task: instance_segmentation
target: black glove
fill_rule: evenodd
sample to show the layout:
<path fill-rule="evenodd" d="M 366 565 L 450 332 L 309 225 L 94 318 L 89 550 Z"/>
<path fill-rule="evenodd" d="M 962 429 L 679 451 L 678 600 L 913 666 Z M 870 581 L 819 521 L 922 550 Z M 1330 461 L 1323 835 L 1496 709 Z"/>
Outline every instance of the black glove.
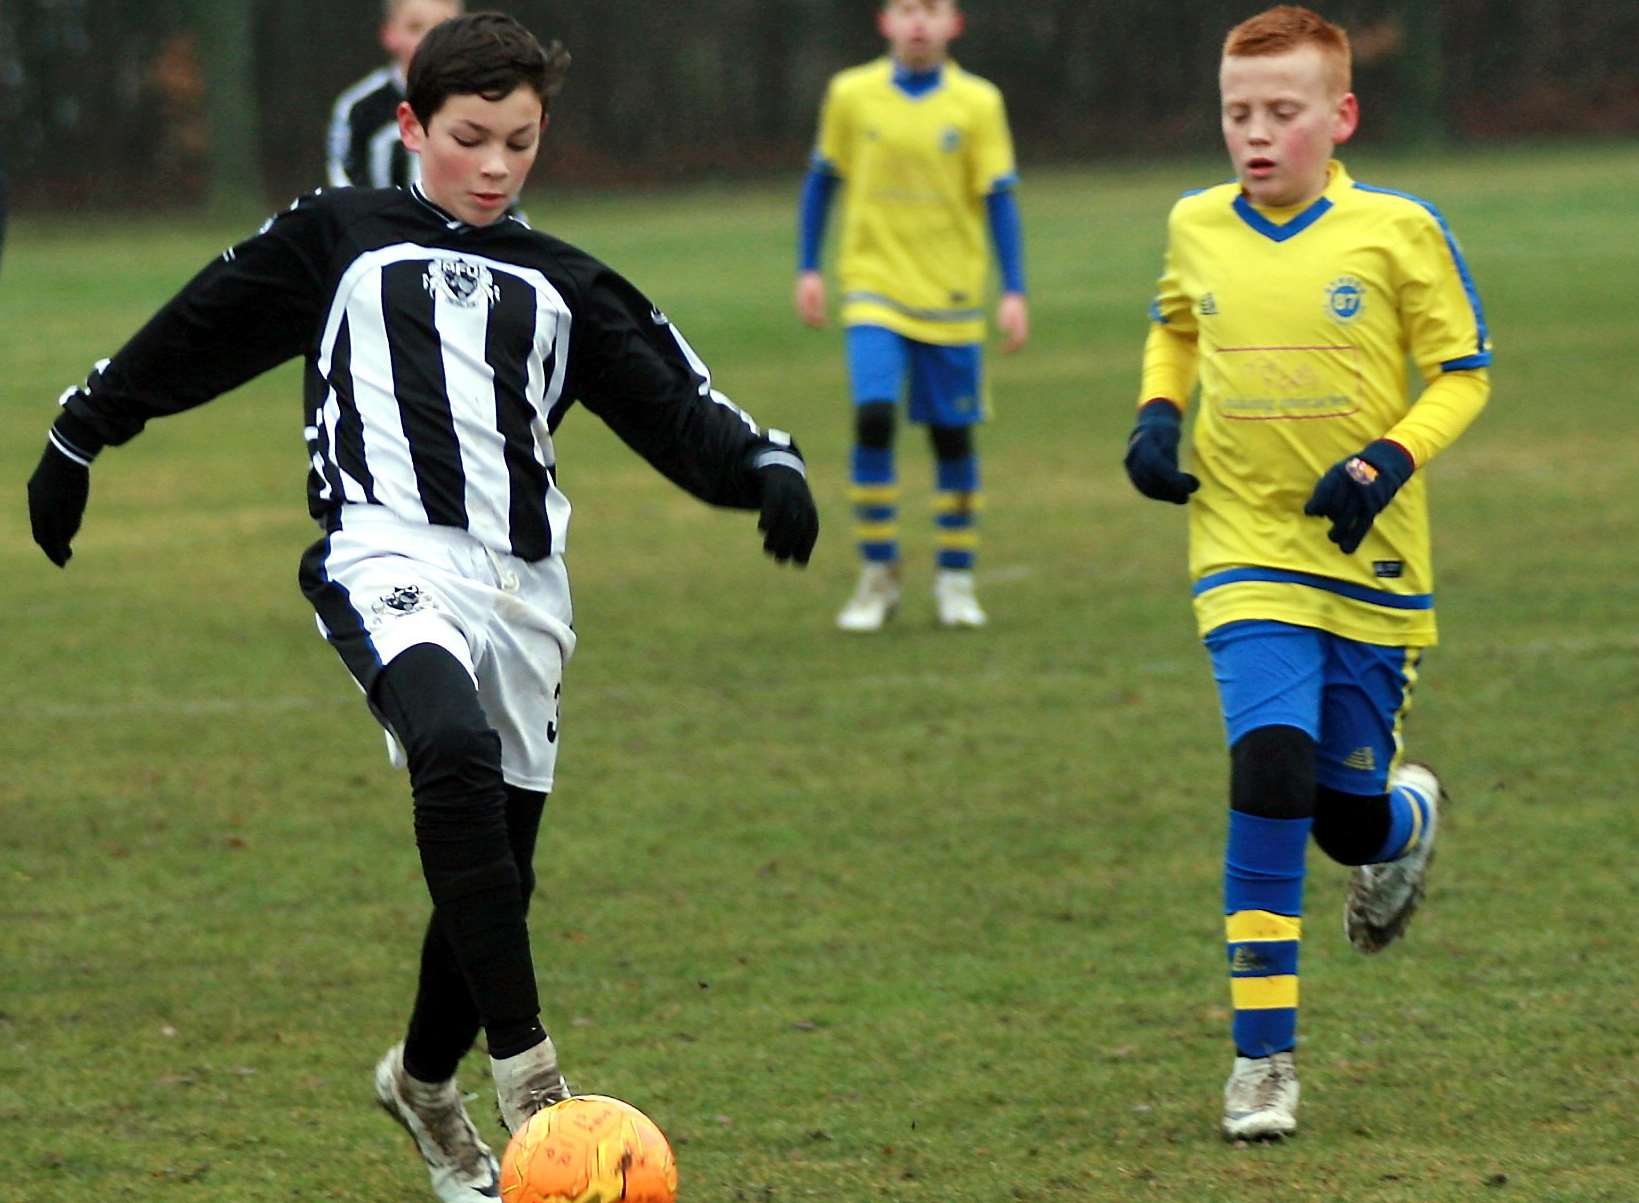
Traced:
<path fill-rule="evenodd" d="M 761 491 L 761 509 L 758 528 L 764 535 L 764 550 L 781 564 L 794 559 L 798 565 L 807 565 L 818 535 L 819 525 L 817 510 L 806 479 L 802 472 L 784 463 L 771 463 L 756 469 Z"/>
<path fill-rule="evenodd" d="M 1178 448 L 1181 432 L 1182 414 L 1176 405 L 1164 399 L 1153 399 L 1140 408 L 1138 423 L 1129 437 L 1124 463 L 1129 478 L 1138 491 L 1148 498 L 1184 505 L 1191 494 L 1199 488 L 1199 480 L 1193 475 L 1181 471 L 1178 466 Z"/>
<path fill-rule="evenodd" d="M 1334 519 L 1327 536 L 1345 554 L 1353 554 L 1375 520 L 1416 468 L 1409 453 L 1393 442 L 1379 438 L 1356 455 L 1334 464 L 1320 479 L 1304 509 L 1304 514 Z"/>
<path fill-rule="evenodd" d="M 65 420 L 61 418 L 53 430 L 38 465 L 28 482 L 27 490 L 33 538 L 55 565 L 65 567 L 72 554 L 69 544 L 79 530 L 89 495 L 89 463 L 101 445 L 90 431 L 80 429 L 81 424 L 69 423 L 80 440 L 74 441 L 59 431 Z"/>

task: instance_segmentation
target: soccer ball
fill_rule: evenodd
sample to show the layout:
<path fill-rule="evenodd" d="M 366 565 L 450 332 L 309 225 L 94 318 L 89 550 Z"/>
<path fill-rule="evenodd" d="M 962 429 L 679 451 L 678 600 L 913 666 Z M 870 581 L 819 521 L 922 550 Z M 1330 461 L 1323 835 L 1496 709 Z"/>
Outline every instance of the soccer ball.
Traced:
<path fill-rule="evenodd" d="M 512 1137 L 503 1156 L 500 1181 L 502 1203 L 676 1203 L 677 1175 L 672 1150 L 659 1128 L 637 1108 L 608 1096 L 584 1095 L 563 1100 L 537 1112 Z"/>

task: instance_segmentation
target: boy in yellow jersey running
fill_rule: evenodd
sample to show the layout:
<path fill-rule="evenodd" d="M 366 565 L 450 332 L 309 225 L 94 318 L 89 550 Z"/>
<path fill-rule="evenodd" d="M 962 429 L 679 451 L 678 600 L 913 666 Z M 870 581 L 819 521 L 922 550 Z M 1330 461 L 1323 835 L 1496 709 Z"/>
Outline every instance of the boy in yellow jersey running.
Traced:
<path fill-rule="evenodd" d="M 1009 353 L 1025 345 L 1029 326 L 1012 144 L 1001 94 L 993 85 L 960 69 L 948 56 L 948 45 L 963 29 L 963 17 L 955 0 L 886 0 L 877 18 L 890 54 L 832 78 L 822 109 L 818 143 L 801 199 L 796 310 L 803 321 L 816 328 L 826 324 L 826 288 L 818 266 L 828 212 L 839 185 L 847 192 L 838 263 L 855 418 L 851 479 L 863 569 L 856 591 L 836 619 L 841 629 L 858 632 L 878 631 L 897 608 L 900 596 L 897 483 L 892 447 L 898 399 L 908 385 L 908 417 L 928 426 L 936 460 L 936 611 L 943 627 L 980 627 L 988 621 L 973 587 L 981 481 L 972 432 L 986 410 L 980 364 L 990 235 L 1003 281 L 998 320 Z"/>
<path fill-rule="evenodd" d="M 1189 506 L 1189 557 L 1198 627 L 1211 655 L 1232 756 L 1224 906 L 1237 1058 L 1226 1088 L 1222 1132 L 1229 1139 L 1279 1138 L 1296 1131 L 1295 1041 L 1305 852 L 1310 835 L 1327 855 L 1354 868 L 1344 909 L 1347 937 L 1360 952 L 1377 952 L 1400 935 L 1423 894 L 1444 792 L 1431 770 L 1402 760 L 1401 728 L 1423 649 L 1436 642 L 1424 467 L 1463 432 L 1488 400 L 1491 348 L 1480 302 L 1454 237 L 1433 205 L 1405 194 L 1356 183 L 1331 154 L 1358 126 L 1347 34 L 1304 8 L 1279 5 L 1232 29 L 1220 67 L 1222 129 L 1238 180 L 1180 198 L 1170 214 L 1167 255 L 1145 351 L 1139 417 L 1124 460 L 1131 481 L 1144 496 Z M 1177 466 L 1182 413 L 1197 383 L 1193 476 Z M 1414 398 L 1408 387 L 1408 354 L 1423 382 Z"/>

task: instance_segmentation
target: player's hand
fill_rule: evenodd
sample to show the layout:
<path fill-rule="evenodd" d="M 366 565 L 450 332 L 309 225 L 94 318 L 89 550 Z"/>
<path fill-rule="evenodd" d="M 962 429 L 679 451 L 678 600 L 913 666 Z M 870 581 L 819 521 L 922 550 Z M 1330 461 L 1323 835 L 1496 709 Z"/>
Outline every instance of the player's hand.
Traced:
<path fill-rule="evenodd" d="M 1305 515 L 1332 518 L 1328 537 L 1345 554 L 1353 554 L 1380 513 L 1415 470 L 1415 464 L 1409 452 L 1393 441 L 1378 439 L 1357 454 L 1335 464 L 1322 475 L 1304 509 Z"/>
<path fill-rule="evenodd" d="M 80 528 L 89 495 L 89 468 L 64 454 L 54 443 L 49 442 L 27 486 L 28 502 L 33 538 L 50 560 L 60 568 L 65 567 L 72 554 L 70 543 Z"/>
<path fill-rule="evenodd" d="M 1166 399 L 1152 399 L 1140 409 L 1138 423 L 1129 437 L 1123 464 L 1134 487 L 1146 497 L 1182 505 L 1199 487 L 1199 478 L 1178 469 L 1178 448 L 1181 435 L 1182 415 L 1178 407 Z"/>
<path fill-rule="evenodd" d="M 1024 293 L 1005 293 L 1001 299 L 997 314 L 997 324 L 1003 335 L 1002 352 L 1011 354 L 1023 348 L 1029 339 L 1030 332 L 1028 299 Z"/>
<path fill-rule="evenodd" d="M 798 316 L 807 325 L 813 328 L 823 328 L 826 324 L 826 289 L 822 274 L 817 271 L 803 271 L 798 274 L 795 287 L 794 302 Z"/>
<path fill-rule="evenodd" d="M 817 509 L 806 479 L 800 471 L 783 464 L 770 464 L 757 470 L 761 491 L 761 510 L 758 528 L 764 535 L 764 550 L 781 564 L 794 560 L 799 567 L 808 563 L 818 535 L 819 523 Z"/>

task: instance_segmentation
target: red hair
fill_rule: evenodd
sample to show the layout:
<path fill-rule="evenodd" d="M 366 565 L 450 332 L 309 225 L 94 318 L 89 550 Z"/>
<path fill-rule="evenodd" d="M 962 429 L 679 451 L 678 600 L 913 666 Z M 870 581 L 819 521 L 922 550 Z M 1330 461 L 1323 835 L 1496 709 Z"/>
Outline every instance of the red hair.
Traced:
<path fill-rule="evenodd" d="M 1311 45 L 1320 50 L 1328 65 L 1328 82 L 1338 96 L 1350 92 L 1352 80 L 1352 52 L 1346 31 L 1309 10 L 1298 5 L 1277 5 L 1231 28 L 1224 45 L 1223 57 L 1251 57 L 1279 55 Z"/>

